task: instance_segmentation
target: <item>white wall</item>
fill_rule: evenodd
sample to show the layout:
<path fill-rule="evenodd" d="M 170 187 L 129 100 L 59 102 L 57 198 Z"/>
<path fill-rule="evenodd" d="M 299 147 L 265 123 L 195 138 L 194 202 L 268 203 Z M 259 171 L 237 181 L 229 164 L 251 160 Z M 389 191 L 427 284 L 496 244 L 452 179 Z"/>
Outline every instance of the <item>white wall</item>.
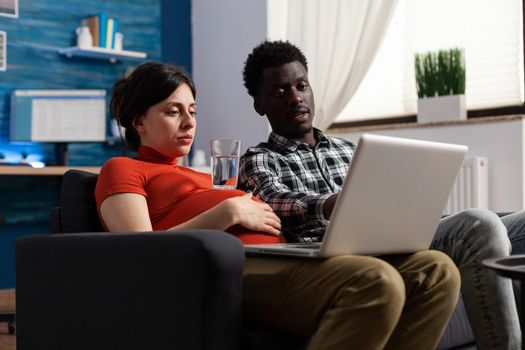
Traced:
<path fill-rule="evenodd" d="M 192 70 L 197 89 L 198 120 L 195 148 L 205 150 L 209 160 L 209 140 L 213 138 L 233 138 L 242 140 L 242 153 L 248 147 L 267 139 L 269 130 L 266 118 L 260 116 L 254 111 L 251 98 L 244 87 L 242 80 L 242 69 L 247 56 L 257 44 L 266 39 L 266 1 L 256 0 L 192 0 Z"/>
<path fill-rule="evenodd" d="M 525 155 L 524 149 L 525 133 L 525 123 L 523 119 L 516 119 L 491 122 L 473 122 L 444 126 L 432 126 L 376 130 L 369 133 L 390 136 L 403 137 L 433 141 L 463 144 L 469 147 L 468 156 L 483 156 L 488 158 L 489 196 L 489 209 L 498 212 L 518 211 L 525 209 L 525 192 L 524 177 Z M 356 143 L 362 132 L 332 132 L 331 135 L 346 138 Z"/>

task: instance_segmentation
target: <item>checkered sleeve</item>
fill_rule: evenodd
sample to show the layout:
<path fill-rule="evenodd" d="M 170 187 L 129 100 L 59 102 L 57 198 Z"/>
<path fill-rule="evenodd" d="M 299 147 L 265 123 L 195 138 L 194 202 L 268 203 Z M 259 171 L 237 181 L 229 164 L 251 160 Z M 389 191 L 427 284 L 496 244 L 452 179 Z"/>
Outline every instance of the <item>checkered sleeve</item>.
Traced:
<path fill-rule="evenodd" d="M 277 154 L 269 152 L 248 152 L 241 159 L 239 178 L 240 188 L 246 191 L 252 191 L 254 195 L 270 205 L 276 214 L 281 218 L 285 236 L 288 241 L 320 241 L 328 222 L 324 216 L 323 208 L 326 201 L 332 194 L 310 194 L 298 191 L 296 185 L 286 183 L 288 170 L 285 164 L 280 164 Z"/>

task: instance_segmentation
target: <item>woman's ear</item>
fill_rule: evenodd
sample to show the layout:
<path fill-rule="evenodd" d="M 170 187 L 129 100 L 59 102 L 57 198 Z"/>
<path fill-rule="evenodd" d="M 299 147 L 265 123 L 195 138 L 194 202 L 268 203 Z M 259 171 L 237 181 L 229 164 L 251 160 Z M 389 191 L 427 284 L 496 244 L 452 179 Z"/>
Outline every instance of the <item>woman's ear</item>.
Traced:
<path fill-rule="evenodd" d="M 254 104 L 253 102 L 254 108 L 259 115 L 264 116 L 266 114 L 263 107 L 261 102 L 259 98 L 254 98 Z"/>
<path fill-rule="evenodd" d="M 140 116 L 136 118 L 135 118 L 132 123 L 133 127 L 136 129 L 139 134 L 145 133 L 146 132 L 146 128 L 144 122 L 144 120 L 145 116 Z"/>

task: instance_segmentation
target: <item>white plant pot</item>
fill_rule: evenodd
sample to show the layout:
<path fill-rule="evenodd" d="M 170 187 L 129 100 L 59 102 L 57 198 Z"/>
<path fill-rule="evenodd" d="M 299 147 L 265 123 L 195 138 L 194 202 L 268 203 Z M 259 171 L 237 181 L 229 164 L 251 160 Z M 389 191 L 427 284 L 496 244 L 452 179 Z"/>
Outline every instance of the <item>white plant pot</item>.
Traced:
<path fill-rule="evenodd" d="M 455 120 L 466 120 L 466 112 L 465 95 L 460 95 L 441 96 L 437 97 L 423 98 L 418 99 L 418 112 L 417 119 L 418 123 L 422 123 Z"/>

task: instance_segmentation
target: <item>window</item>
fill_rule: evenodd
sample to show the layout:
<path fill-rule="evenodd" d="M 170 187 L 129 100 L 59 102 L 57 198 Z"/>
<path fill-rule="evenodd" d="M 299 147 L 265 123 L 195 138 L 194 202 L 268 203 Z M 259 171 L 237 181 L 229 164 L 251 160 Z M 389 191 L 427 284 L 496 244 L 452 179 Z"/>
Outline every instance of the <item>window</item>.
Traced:
<path fill-rule="evenodd" d="M 472 110 L 521 105 L 524 101 L 523 44 L 523 17 L 522 0 L 495 1 L 491 0 L 400 0 L 396 9 L 384 40 L 369 70 L 352 99 L 343 111 L 336 119 L 336 123 L 389 118 L 416 114 L 417 100 L 414 72 L 414 53 L 461 47 L 465 49 L 466 71 L 467 76 L 466 89 L 466 97 L 467 109 Z"/>

